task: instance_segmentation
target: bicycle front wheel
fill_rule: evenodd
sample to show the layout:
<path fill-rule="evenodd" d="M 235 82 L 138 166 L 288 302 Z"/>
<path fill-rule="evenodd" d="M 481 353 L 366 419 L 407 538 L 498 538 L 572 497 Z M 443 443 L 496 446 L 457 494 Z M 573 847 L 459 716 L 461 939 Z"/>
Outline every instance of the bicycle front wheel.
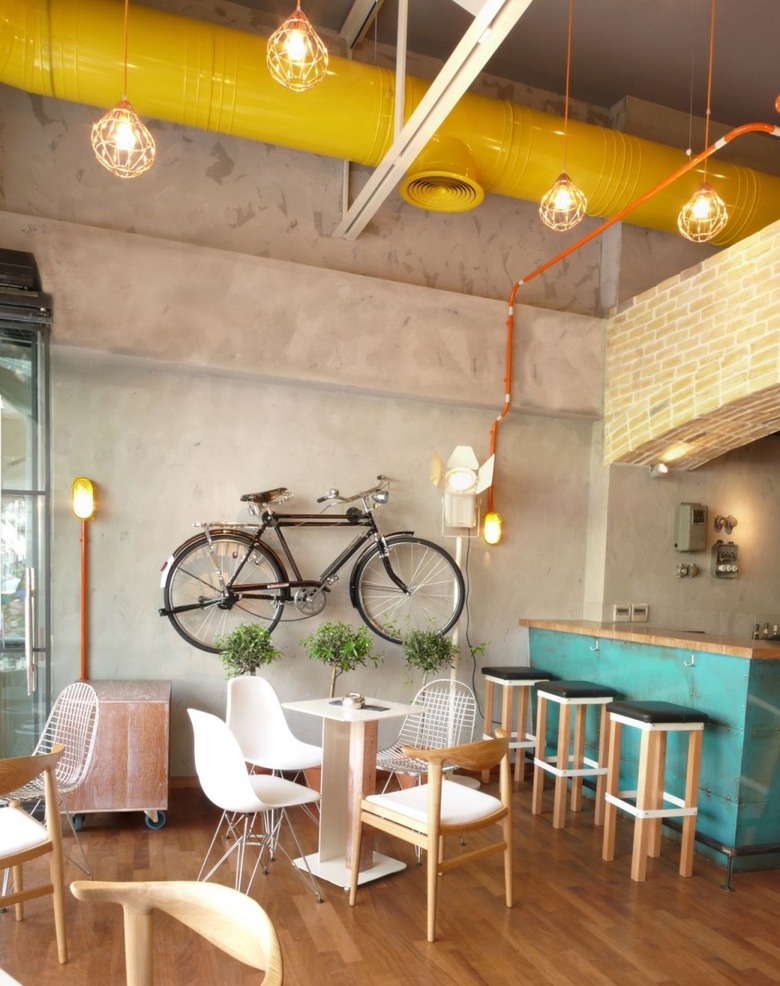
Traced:
<path fill-rule="evenodd" d="M 273 552 L 260 543 L 252 544 L 252 537 L 237 530 L 212 533 L 210 540 L 204 535 L 193 538 L 174 557 L 164 586 L 164 604 L 175 630 L 193 646 L 214 653 L 219 653 L 216 641 L 242 623 L 261 621 L 272 631 L 282 616 L 282 589 L 261 591 L 252 589 L 242 594 L 242 586 L 249 584 L 284 582 L 287 578 Z M 239 573 L 228 594 L 223 589 L 234 577 L 240 566 Z"/>
<path fill-rule="evenodd" d="M 352 579 L 352 600 L 363 620 L 378 636 L 399 644 L 411 629 L 434 630 L 444 634 L 454 626 L 462 611 L 465 601 L 465 587 L 463 577 L 456 563 L 446 550 L 431 542 L 409 535 L 399 535 L 387 538 L 388 562 L 393 572 L 407 587 L 405 592 L 391 579 L 378 545 L 369 550 L 358 563 Z"/>

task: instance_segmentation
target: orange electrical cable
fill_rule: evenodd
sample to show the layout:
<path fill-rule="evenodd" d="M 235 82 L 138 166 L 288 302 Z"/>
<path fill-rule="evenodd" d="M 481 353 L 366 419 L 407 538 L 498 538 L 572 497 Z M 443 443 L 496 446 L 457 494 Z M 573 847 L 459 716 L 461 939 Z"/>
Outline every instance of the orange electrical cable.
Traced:
<path fill-rule="evenodd" d="M 506 373 L 505 380 L 506 388 L 504 405 L 494 421 L 490 434 L 490 455 L 496 452 L 498 427 L 511 406 L 511 387 L 515 300 L 518 289 L 546 271 L 598 236 L 663 189 L 736 138 L 748 133 L 761 132 L 780 138 L 780 127 L 764 123 L 744 124 L 732 130 L 701 152 L 604 222 L 514 284 L 509 295 L 507 325 L 508 332 Z M 489 511 L 493 511 L 493 483 L 488 489 Z M 780 113 L 780 95 L 775 103 Z"/>

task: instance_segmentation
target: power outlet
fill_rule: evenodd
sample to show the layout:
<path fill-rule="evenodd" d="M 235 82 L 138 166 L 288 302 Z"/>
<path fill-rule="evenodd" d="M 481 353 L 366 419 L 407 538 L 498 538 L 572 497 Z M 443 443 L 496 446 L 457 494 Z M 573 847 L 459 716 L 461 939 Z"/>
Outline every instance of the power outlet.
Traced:
<path fill-rule="evenodd" d="M 613 607 L 613 622 L 631 622 L 631 604 L 615 604 Z"/>
<path fill-rule="evenodd" d="M 649 604 L 632 604 L 630 608 L 630 618 L 631 622 L 648 622 L 649 616 Z"/>

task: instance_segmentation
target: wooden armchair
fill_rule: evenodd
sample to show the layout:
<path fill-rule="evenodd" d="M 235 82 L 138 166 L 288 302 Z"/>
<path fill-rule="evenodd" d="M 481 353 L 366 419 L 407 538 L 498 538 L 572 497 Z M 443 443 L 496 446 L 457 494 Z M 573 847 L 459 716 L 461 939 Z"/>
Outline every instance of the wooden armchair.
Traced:
<path fill-rule="evenodd" d="M 5 806 L 0 808 L 0 869 L 10 868 L 13 876 L 13 890 L 0 893 L 0 907 L 15 906 L 16 920 L 21 921 L 24 916 L 23 902 L 52 893 L 59 963 L 67 963 L 67 951 L 64 894 L 63 855 L 58 791 L 55 771 L 65 747 L 58 743 L 49 753 L 0 760 L 0 799 L 29 783 L 42 774 L 44 779 L 43 792 L 45 803 L 45 825 L 23 810 L 18 800 L 12 800 Z M 24 889 L 23 867 L 27 861 L 50 853 L 50 882 Z"/>
<path fill-rule="evenodd" d="M 77 881 L 71 884 L 71 891 L 77 899 L 97 903 L 120 903 L 124 911 L 126 973 L 128 986 L 153 986 L 152 913 L 155 909 L 167 913 L 237 960 L 266 973 L 258 982 L 268 986 L 281 986 L 283 979 L 283 965 L 281 949 L 274 927 L 263 908 L 255 901 L 239 891 L 222 885 L 192 881 L 116 882 Z"/>
<path fill-rule="evenodd" d="M 428 783 L 399 791 L 359 797 L 354 819 L 350 904 L 355 905 L 358 884 L 361 841 L 363 825 L 370 825 L 427 851 L 427 938 L 431 943 L 435 938 L 438 881 L 441 875 L 458 866 L 479 860 L 496 853 L 503 853 L 506 906 L 512 907 L 512 828 L 511 775 L 506 731 L 498 729 L 494 738 L 442 749 L 403 748 L 405 756 L 428 761 Z M 500 797 L 496 797 L 444 778 L 444 766 L 448 763 L 479 773 L 500 763 Z M 479 842 L 472 848 L 445 858 L 445 837 L 475 832 L 496 825 L 501 827 L 501 839 L 488 843 Z"/>

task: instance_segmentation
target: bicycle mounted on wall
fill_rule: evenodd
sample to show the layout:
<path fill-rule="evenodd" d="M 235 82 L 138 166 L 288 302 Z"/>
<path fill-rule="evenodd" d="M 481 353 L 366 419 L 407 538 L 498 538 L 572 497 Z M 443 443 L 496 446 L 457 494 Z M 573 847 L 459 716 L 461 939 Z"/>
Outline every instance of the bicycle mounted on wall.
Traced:
<path fill-rule="evenodd" d="M 277 513 L 270 505 L 288 502 L 294 495 L 284 487 L 241 496 L 251 513 L 259 517 L 258 526 L 203 522 L 193 525 L 203 530 L 179 546 L 162 567 L 161 585 L 164 595 L 160 615 L 169 617 L 176 631 L 193 646 L 218 654 L 217 640 L 242 622 L 261 621 L 272 631 L 284 617 L 285 610 L 294 607 L 298 619 L 313 617 L 323 611 L 331 588 L 345 564 L 357 556 L 350 578 L 350 601 L 368 627 L 380 637 L 399 644 L 410 629 L 432 629 L 444 634 L 456 624 L 465 603 L 465 584 L 458 565 L 445 549 L 406 530 L 382 535 L 373 512 L 389 500 L 389 479 L 379 475 L 377 485 L 346 498 L 335 488 L 317 499 L 318 503 L 360 504 L 338 514 Z M 316 578 L 304 578 L 283 532 L 285 528 L 321 529 L 339 527 L 364 528 Z M 272 530 L 281 548 L 281 554 L 262 538 Z"/>

